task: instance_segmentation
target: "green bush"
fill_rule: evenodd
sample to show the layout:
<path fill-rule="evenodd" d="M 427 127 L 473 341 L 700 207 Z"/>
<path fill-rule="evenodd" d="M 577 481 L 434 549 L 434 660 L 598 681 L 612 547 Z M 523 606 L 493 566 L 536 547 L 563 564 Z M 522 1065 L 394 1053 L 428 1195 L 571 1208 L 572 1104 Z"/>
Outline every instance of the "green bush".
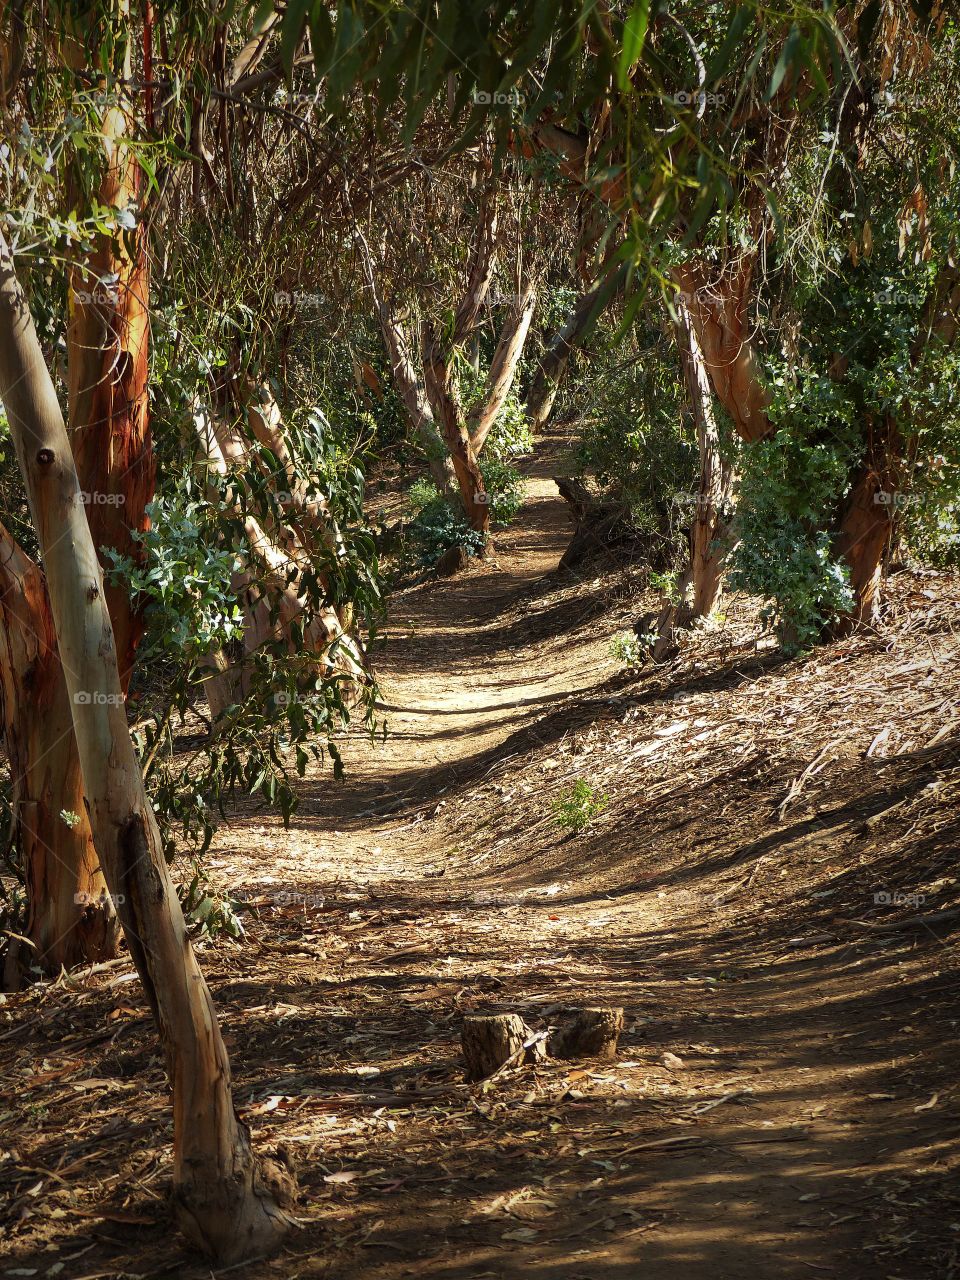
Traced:
<path fill-rule="evenodd" d="M 408 531 L 414 546 L 419 564 L 423 567 L 432 567 L 449 548 L 461 544 L 471 556 L 480 554 L 484 547 L 484 536 L 471 528 L 461 512 L 455 510 L 435 491 L 435 496 L 424 504 L 410 524 Z"/>
<path fill-rule="evenodd" d="M 553 811 L 555 824 L 562 829 L 578 833 L 587 827 L 593 819 L 606 809 L 608 804 L 608 797 L 601 793 L 596 794 L 585 780 L 580 779 L 553 804 Z"/>
<path fill-rule="evenodd" d="M 492 524 L 499 526 L 506 526 L 516 517 L 522 506 L 524 497 L 523 479 L 519 471 L 508 462 L 496 456 L 481 458 L 480 469 L 490 501 L 490 516 Z"/>

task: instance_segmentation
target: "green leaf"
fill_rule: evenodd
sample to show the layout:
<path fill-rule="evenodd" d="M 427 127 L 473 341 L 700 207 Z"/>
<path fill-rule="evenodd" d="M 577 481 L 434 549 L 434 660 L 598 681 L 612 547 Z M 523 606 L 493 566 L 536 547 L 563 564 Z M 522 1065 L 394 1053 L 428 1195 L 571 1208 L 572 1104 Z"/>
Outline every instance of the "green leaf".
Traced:
<path fill-rule="evenodd" d="M 617 67 L 617 85 L 622 92 L 628 87 L 631 68 L 639 61 L 642 56 L 648 27 L 649 18 L 650 0 L 636 0 L 624 26 L 623 39 Z"/>
<path fill-rule="evenodd" d="M 765 98 L 766 101 L 771 101 L 778 91 L 788 71 L 792 66 L 795 55 L 802 50 L 805 51 L 806 47 L 800 28 L 794 23 L 781 51 L 780 56 L 775 66 Z"/>
<path fill-rule="evenodd" d="M 288 78 L 292 75 L 293 61 L 305 27 L 312 0 L 288 0 L 281 28 L 280 52 L 281 62 Z"/>

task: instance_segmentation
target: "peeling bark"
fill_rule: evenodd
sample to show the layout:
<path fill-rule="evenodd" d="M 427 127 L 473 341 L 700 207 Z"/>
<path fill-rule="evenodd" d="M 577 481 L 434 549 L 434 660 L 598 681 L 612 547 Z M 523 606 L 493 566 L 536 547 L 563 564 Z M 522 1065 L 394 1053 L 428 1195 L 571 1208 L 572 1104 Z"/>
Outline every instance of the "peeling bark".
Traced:
<path fill-rule="evenodd" d="M 289 1221 L 260 1176 L 247 1133 L 233 1109 L 229 1065 L 213 1006 L 189 939 L 128 730 L 111 619 L 104 597 L 102 574 L 80 496 L 80 485 L 64 421 L 6 241 L 0 236 L 0 387 L 45 564 L 50 602 L 66 682 L 91 825 L 110 892 L 117 904 L 125 934 L 158 1025 L 174 1093 L 174 1198 L 181 1228 L 191 1241 L 219 1262 L 229 1265 L 277 1247 Z"/>

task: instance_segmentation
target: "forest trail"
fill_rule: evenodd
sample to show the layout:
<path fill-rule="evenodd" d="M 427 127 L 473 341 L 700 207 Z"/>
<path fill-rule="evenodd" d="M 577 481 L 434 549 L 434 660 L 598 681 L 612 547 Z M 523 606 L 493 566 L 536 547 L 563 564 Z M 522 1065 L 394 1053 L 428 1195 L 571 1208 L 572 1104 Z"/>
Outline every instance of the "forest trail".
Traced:
<path fill-rule="evenodd" d="M 609 702 L 619 665 L 608 653 L 618 608 L 564 588 L 554 571 L 571 533 L 566 509 L 552 481 L 564 440 L 544 439 L 527 467 L 527 503 L 517 524 L 498 536 L 492 562 L 453 580 L 433 580 L 393 597 L 386 642 L 378 664 L 389 736 L 374 748 L 356 733 L 344 748 L 346 782 L 320 786 L 298 816 L 279 878 L 308 892 L 340 883 L 359 903 L 358 945 L 376 954 L 350 956 L 370 985 L 360 1043 L 373 1046 L 389 1082 L 449 1080 L 463 1012 L 520 1009 L 528 1018 L 563 1002 L 624 1004 L 629 1028 L 616 1066 L 576 1063 L 529 1093 L 528 1082 L 494 1089 L 466 1127 L 442 1108 L 409 1122 L 401 1169 L 384 1156 L 382 1179 L 399 1185 L 374 1207 L 354 1202 L 363 1222 L 382 1219 L 358 1264 L 344 1260 L 337 1276 L 539 1277 L 561 1280 L 709 1275 L 721 1278 L 876 1275 L 875 1251 L 887 1243 L 856 1189 L 875 1178 L 891 1196 L 902 1161 L 938 1132 L 938 1114 L 912 1113 L 930 1094 L 911 1095 L 909 1139 L 887 1127 L 906 1083 L 884 1075 L 889 1018 L 870 1008 L 884 977 L 864 977 L 860 951 L 758 953 L 748 931 L 731 930 L 720 903 L 707 829 L 702 879 L 660 879 L 655 863 L 629 889 L 607 884 L 576 856 L 580 837 L 550 837 L 557 859 L 533 857 L 511 819 L 512 804 L 532 786 L 511 781 L 510 762 L 547 740 L 579 740 L 578 712 Z M 479 828 L 462 792 L 481 783 L 490 790 L 491 816 Z M 379 1034 L 386 1016 L 403 1054 L 390 1054 Z M 618 623 L 637 615 L 637 602 L 626 600 Z M 408 1013 L 424 1028 L 419 1041 Z"/>
<path fill-rule="evenodd" d="M 209 862 L 212 876 L 254 907 L 244 943 L 202 944 L 204 965 L 234 1058 L 238 1102 L 260 1148 L 283 1144 L 300 1166 L 303 1229 L 279 1258 L 230 1271 L 239 1276 L 452 1280 L 771 1280 L 948 1277 L 956 1271 L 955 1192 L 949 1190 L 959 1134 L 954 1063 L 942 1051 L 954 998 L 956 955 L 936 929 L 875 935 L 845 931 L 878 878 L 863 838 L 864 819 L 957 769 L 955 741 L 917 762 L 881 761 L 873 772 L 840 750 L 828 790 L 771 825 L 771 816 L 812 749 L 790 737 L 799 765 L 762 743 L 748 752 L 733 734 L 746 694 L 815 678 L 807 667 L 737 650 L 729 663 L 699 650 L 687 666 L 627 680 L 609 652 L 610 638 L 641 610 L 615 568 L 579 583 L 554 573 L 570 532 L 564 506 L 551 481 L 563 442 L 550 438 L 527 464 L 527 504 L 515 526 L 498 536 L 493 559 L 450 581 L 428 580 L 395 595 L 378 665 L 388 736 L 374 745 L 357 729 L 342 742 L 346 779 L 317 771 L 289 830 L 247 811 L 220 827 Z M 26 1155 L 31 1168 L 56 1169 L 66 1141 L 85 1142 L 87 1179 L 66 1220 L 37 1217 L 17 1243 L 14 1267 L 47 1269 L 51 1259 L 84 1255 L 63 1277 L 208 1277 L 210 1270 L 185 1263 L 156 1197 L 169 1173 L 166 1086 L 141 995 L 102 972 L 45 995 L 38 1037 L 85 1045 L 84 1068 L 102 1093 L 70 1093 L 65 1082 Z M 627 1024 L 616 1063 L 566 1062 L 508 1072 L 487 1089 L 464 1085 L 458 1039 L 464 1013 L 515 1011 L 542 1027 L 559 1006 L 623 1005 Z M 557 830 L 550 804 L 573 776 L 610 792 L 609 809 L 580 837 Z M 766 694 L 755 732 L 786 732 Z M 830 654 L 829 694 L 842 705 L 844 670 Z M 725 736 L 705 758 L 698 743 L 718 718 Z M 96 1184 L 98 1157 L 122 1176 Z M 925 819 L 907 808 L 911 830 Z"/>

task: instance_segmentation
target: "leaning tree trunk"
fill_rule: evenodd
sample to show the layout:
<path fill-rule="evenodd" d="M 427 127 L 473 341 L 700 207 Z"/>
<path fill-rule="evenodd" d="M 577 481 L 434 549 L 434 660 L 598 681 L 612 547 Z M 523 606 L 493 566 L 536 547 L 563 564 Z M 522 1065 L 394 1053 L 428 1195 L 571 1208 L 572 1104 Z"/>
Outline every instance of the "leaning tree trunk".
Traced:
<path fill-rule="evenodd" d="M 51 971 L 87 960 L 105 960 L 117 955 L 120 931 L 95 849 L 83 795 L 71 717 L 42 574 L 26 590 L 26 577 L 11 570 L 12 556 L 6 555 L 0 569 L 2 623 L 8 642 L 0 646 L 0 682 L 4 691 L 4 724 L 11 770 L 15 836 L 22 854 L 29 905 L 28 933 L 42 966 Z M 67 350 L 70 436 L 94 544 L 140 560 L 142 549 L 133 536 L 147 527 L 146 507 L 156 487 L 148 414 L 148 261 L 142 224 L 118 242 L 101 234 L 90 253 L 71 267 Z M 126 144 L 129 120 L 121 105 L 105 111 L 101 134 L 106 163 L 97 198 L 102 207 L 123 211 L 138 201 L 139 168 Z M 117 641 L 121 684 L 125 694 L 144 623 L 123 585 L 105 584 L 105 592 Z M 24 645 L 10 642 L 14 630 L 25 627 L 45 639 L 26 669 Z M 71 39 L 63 51 L 72 66 L 85 66 L 89 52 Z"/>
<path fill-rule="evenodd" d="M 51 608 L 68 691 L 91 825 L 110 892 L 117 903 L 125 936 L 157 1022 L 174 1090 L 174 1196 L 181 1228 L 191 1241 L 221 1263 L 230 1264 L 261 1254 L 277 1245 L 288 1222 L 262 1178 L 245 1130 L 232 1105 L 229 1063 L 209 993 L 193 952 L 128 730 L 111 621 L 104 597 L 103 577 L 88 526 L 67 431 L 7 243 L 0 236 L 0 396 L 6 409 L 46 570 Z"/>
<path fill-rule="evenodd" d="M 469 526 L 485 537 L 489 536 L 490 522 L 489 501 L 466 421 L 452 383 L 449 367 L 432 332 L 429 328 L 425 336 L 423 358 L 426 392 L 431 402 L 454 468 L 464 512 Z"/>
<path fill-rule="evenodd" d="M 543 432 L 550 417 L 556 396 L 571 359 L 577 351 L 582 349 L 598 318 L 622 291 L 627 269 L 623 266 L 602 278 L 600 282 L 578 299 L 566 321 L 542 355 L 527 393 L 525 412 L 534 432 Z"/>

